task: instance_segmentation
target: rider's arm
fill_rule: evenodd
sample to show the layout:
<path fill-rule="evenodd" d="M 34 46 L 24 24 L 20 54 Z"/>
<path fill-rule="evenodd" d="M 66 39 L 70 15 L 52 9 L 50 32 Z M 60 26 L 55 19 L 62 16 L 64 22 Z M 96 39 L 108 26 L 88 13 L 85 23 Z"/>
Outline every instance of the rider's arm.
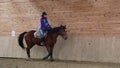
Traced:
<path fill-rule="evenodd" d="M 50 29 L 51 27 L 47 20 L 48 19 L 44 19 L 45 27 L 46 25 L 47 29 Z"/>

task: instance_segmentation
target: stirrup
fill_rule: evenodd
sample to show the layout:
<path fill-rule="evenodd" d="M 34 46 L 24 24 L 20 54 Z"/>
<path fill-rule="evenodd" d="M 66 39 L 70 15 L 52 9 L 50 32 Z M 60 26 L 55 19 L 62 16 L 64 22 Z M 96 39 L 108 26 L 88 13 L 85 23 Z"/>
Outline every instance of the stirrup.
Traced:
<path fill-rule="evenodd" d="M 44 45 L 46 44 L 43 42 L 41 42 L 42 47 Z"/>

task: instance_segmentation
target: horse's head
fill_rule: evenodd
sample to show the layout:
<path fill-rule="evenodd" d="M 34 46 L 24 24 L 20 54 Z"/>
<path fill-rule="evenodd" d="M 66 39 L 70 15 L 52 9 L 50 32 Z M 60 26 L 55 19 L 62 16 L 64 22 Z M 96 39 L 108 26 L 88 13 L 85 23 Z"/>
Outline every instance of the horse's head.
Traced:
<path fill-rule="evenodd" d="M 67 35 L 66 26 L 62 26 L 61 24 L 59 31 L 59 34 L 66 40 L 67 39 Z"/>

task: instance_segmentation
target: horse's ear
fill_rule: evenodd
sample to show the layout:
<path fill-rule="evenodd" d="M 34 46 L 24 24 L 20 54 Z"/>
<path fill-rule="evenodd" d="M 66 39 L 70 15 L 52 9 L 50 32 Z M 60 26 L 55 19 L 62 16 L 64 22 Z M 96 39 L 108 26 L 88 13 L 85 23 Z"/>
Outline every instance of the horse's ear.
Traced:
<path fill-rule="evenodd" d="M 66 25 L 62 26 L 65 28 L 63 29 L 66 29 Z"/>

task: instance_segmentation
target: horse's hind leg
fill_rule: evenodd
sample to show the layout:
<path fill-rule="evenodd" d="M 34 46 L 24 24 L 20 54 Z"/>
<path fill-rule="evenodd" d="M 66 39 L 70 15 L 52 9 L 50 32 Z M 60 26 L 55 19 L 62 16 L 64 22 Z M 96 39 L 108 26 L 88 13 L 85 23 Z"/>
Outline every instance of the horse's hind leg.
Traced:
<path fill-rule="evenodd" d="M 26 50 L 28 58 L 29 61 L 31 57 L 30 54 L 30 49 L 35 45 L 31 45 L 27 46 Z"/>
<path fill-rule="evenodd" d="M 30 53 L 30 49 L 28 48 L 26 48 L 27 56 L 28 56 L 28 60 L 31 58 Z"/>

